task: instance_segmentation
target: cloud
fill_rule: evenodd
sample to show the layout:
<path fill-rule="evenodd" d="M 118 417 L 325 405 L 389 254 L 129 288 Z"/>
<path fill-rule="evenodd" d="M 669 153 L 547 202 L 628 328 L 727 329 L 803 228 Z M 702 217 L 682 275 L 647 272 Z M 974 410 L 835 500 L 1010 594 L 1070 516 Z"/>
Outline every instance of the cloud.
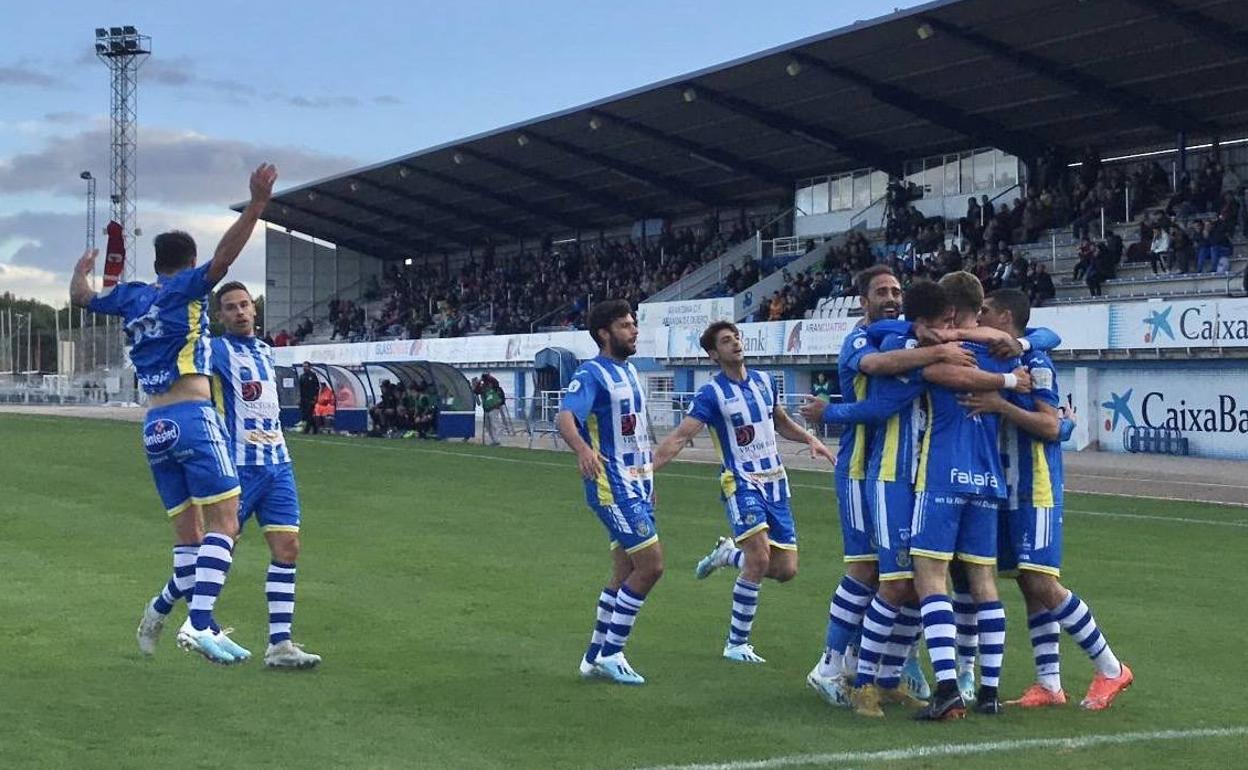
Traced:
<path fill-rule="evenodd" d="M 381 95 L 372 98 L 373 104 L 382 105 L 397 105 L 402 103 L 401 99 L 392 95 Z"/>
<path fill-rule="evenodd" d="M 365 105 L 365 99 L 354 95 L 315 95 L 287 94 L 274 90 L 269 90 L 261 94 L 250 84 L 235 80 L 204 77 L 197 73 L 194 62 L 185 56 L 166 59 L 151 59 L 142 69 L 140 75 L 141 83 L 164 87 L 215 93 L 244 103 L 259 97 L 270 103 L 278 103 L 301 109 L 354 109 Z M 374 96 L 367 101 L 377 105 L 392 105 L 401 103 L 400 99 L 391 95 Z"/>
<path fill-rule="evenodd" d="M 33 297 L 60 307 L 66 301 L 71 268 L 85 247 L 84 215 L 44 212 L 21 212 L 0 216 L 0 286 L 20 297 Z M 137 238 L 129 256 L 135 266 L 137 280 L 152 279 L 152 239 L 157 233 L 173 229 L 183 230 L 191 234 L 197 244 L 201 260 L 208 259 L 224 231 L 235 221 L 236 215 L 228 212 L 220 215 L 191 214 L 168 210 L 140 211 L 144 235 Z M 257 287 L 264 286 L 264 247 L 263 226 L 257 226 L 250 241 L 230 273 L 231 277 Z M 102 248 L 105 241 L 103 234 L 97 234 L 97 246 Z M 107 220 L 107 210 L 101 212 L 102 219 Z"/>
<path fill-rule="evenodd" d="M 67 87 L 67 83 L 60 77 L 31 67 L 20 63 L 15 65 L 0 66 L 0 85 L 9 86 L 23 86 L 47 89 Z"/>
<path fill-rule="evenodd" d="M 60 111 L 58 112 L 45 113 L 43 116 L 43 121 L 50 124 L 63 125 L 81 123 L 87 120 L 89 116 L 83 113 L 72 111 Z"/>
<path fill-rule="evenodd" d="M 258 144 L 211 137 L 189 131 L 141 127 L 138 148 L 138 191 L 141 201 L 180 205 L 211 204 L 223 207 L 246 198 L 248 174 L 261 162 L 275 162 L 281 175 L 279 188 L 349 170 L 360 164 L 353 158 L 319 153 L 295 147 Z M 79 172 L 91 168 L 104 181 L 109 167 L 110 136 L 107 128 L 97 127 L 73 135 L 48 137 L 41 149 L 0 160 L 0 194 L 50 193 L 77 197 L 83 191 Z"/>
<path fill-rule="evenodd" d="M 298 108 L 318 109 L 341 108 L 355 108 L 360 106 L 361 102 L 357 97 L 349 96 L 321 96 L 317 97 L 297 96 L 284 96 L 274 93 L 266 96 L 270 100 L 276 100 Z"/>

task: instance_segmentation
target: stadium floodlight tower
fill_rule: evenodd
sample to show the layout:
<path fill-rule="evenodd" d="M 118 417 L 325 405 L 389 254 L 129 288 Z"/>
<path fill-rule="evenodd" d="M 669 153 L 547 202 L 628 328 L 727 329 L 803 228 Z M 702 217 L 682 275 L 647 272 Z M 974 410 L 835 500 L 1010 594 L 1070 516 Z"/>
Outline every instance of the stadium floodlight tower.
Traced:
<path fill-rule="evenodd" d="M 136 222 L 137 210 L 136 172 L 137 134 L 137 85 L 139 68 L 150 54 L 150 36 L 140 35 L 135 26 L 95 28 L 95 51 L 98 58 L 108 66 L 111 74 L 111 211 L 112 219 L 120 224 L 128 254 L 133 256 L 133 237 L 141 234 Z M 132 256 L 124 262 L 123 282 L 133 279 L 134 260 Z"/>

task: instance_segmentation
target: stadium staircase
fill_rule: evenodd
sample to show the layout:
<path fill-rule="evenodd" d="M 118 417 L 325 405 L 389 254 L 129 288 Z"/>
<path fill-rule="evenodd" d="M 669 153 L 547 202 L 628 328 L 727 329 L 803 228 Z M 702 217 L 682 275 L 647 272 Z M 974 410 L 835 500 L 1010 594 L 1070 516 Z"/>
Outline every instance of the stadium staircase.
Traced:
<path fill-rule="evenodd" d="M 697 297 L 721 283 L 723 279 L 734 266 L 738 269 L 757 254 L 759 247 L 759 238 L 757 234 L 731 247 L 718 257 L 649 296 L 645 302 L 668 302 Z"/>

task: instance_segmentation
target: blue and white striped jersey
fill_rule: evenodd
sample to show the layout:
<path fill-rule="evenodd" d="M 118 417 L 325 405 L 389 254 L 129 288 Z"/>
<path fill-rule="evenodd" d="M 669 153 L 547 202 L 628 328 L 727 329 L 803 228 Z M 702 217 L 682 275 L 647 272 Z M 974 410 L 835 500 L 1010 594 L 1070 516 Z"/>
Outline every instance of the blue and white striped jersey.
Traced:
<path fill-rule="evenodd" d="M 722 461 L 721 488 L 726 499 L 732 496 L 739 490 L 746 489 L 756 491 L 770 501 L 784 501 L 790 497 L 788 478 L 779 453 L 774 425 L 776 391 L 770 376 L 759 371 L 747 371 L 746 380 L 737 382 L 721 371 L 699 390 L 689 410 L 689 415 L 707 425 Z"/>
<path fill-rule="evenodd" d="M 213 375 L 213 399 L 226 425 L 233 460 L 236 466 L 265 466 L 291 462 L 282 430 L 276 376 L 271 348 L 260 339 L 227 334 L 211 340 L 211 363 Z"/>
<path fill-rule="evenodd" d="M 653 462 L 644 395 L 636 369 L 631 363 L 619 363 L 606 356 L 598 356 L 581 364 L 574 375 L 562 403 L 562 408 L 575 416 L 581 437 L 599 454 L 603 469 L 597 478 L 584 482 L 587 500 L 591 505 L 612 506 L 629 499 L 651 500 L 653 496 Z"/>

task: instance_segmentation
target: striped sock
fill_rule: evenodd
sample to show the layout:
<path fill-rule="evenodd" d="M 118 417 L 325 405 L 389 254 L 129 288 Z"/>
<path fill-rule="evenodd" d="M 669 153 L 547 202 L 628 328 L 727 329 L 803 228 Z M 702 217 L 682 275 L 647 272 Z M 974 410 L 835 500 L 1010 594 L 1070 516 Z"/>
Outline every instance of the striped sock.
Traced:
<path fill-rule="evenodd" d="M 957 669 L 959 673 L 974 670 L 978 644 L 976 608 L 973 598 L 969 592 L 959 591 L 956 587 L 951 600 L 955 619 L 956 633 Z"/>
<path fill-rule="evenodd" d="M 734 584 L 732 610 L 728 640 L 730 645 L 738 645 L 748 643 L 753 621 L 756 614 L 760 584 L 749 581 L 739 575 Z"/>
<path fill-rule="evenodd" d="M 830 603 L 826 636 L 825 653 L 819 664 L 819 675 L 824 677 L 841 676 L 844 654 L 850 642 L 861 626 L 863 615 L 873 596 L 874 591 L 846 574 L 838 586 Z"/>
<path fill-rule="evenodd" d="M 194 595 L 191 600 L 189 618 L 192 625 L 197 631 L 216 627 L 212 614 L 213 608 L 224 584 L 232 561 L 233 539 L 219 533 L 207 533 L 199 549 L 196 562 Z"/>
<path fill-rule="evenodd" d="M 625 585 L 620 588 L 617 593 L 615 606 L 604 641 L 601 648 L 600 657 L 606 658 L 622 651 L 632 630 L 637 615 L 644 604 L 645 596 L 636 594 Z"/>
<path fill-rule="evenodd" d="M 976 613 L 981 665 L 981 684 L 986 687 L 998 688 L 1005 649 L 1006 622 L 1004 608 L 999 600 L 978 604 Z"/>
<path fill-rule="evenodd" d="M 1071 591 L 1065 603 L 1052 613 L 1057 622 L 1069 633 L 1088 655 L 1101 675 L 1110 678 L 1116 678 L 1122 674 L 1121 664 L 1110 648 L 1108 642 L 1100 631 L 1089 607 Z"/>
<path fill-rule="evenodd" d="M 173 574 L 158 596 L 151 601 L 152 609 L 163 616 L 169 615 L 178 600 L 193 592 L 194 584 L 195 566 L 199 545 L 182 545 L 173 546 Z"/>
<path fill-rule="evenodd" d="M 921 613 L 923 624 L 923 631 L 934 673 L 938 682 L 956 682 L 957 675 L 955 645 L 955 628 L 953 608 L 948 596 L 941 594 L 934 594 L 922 600 Z"/>
<path fill-rule="evenodd" d="M 744 552 L 738 548 L 731 553 L 727 560 L 728 564 L 738 569 L 742 568 L 744 564 Z"/>
<path fill-rule="evenodd" d="M 584 657 L 585 662 L 592 665 L 596 661 L 607 634 L 610 622 L 615 609 L 617 591 L 608 587 L 602 590 L 598 599 L 596 611 L 596 620 L 589 644 Z"/>
<path fill-rule="evenodd" d="M 291 627 L 293 620 L 295 597 L 296 565 L 292 563 L 284 563 L 272 561 L 268 569 L 265 587 L 269 619 L 269 644 L 273 645 L 291 638 Z"/>
<path fill-rule="evenodd" d="M 880 663 L 893 632 L 894 623 L 898 610 L 877 596 L 871 602 L 863 620 L 862 629 L 862 638 L 855 682 L 855 687 L 861 687 L 873 683 L 878 672 Z"/>
<path fill-rule="evenodd" d="M 894 622 L 893 631 L 881 661 L 879 675 L 876 680 L 882 689 L 896 689 L 900 684 L 901 671 L 912 647 L 922 633 L 922 623 L 921 614 L 917 606 L 906 605 L 901 607 Z"/>
<path fill-rule="evenodd" d="M 1029 632 L 1035 665 L 1037 682 L 1052 692 L 1061 691 L 1059 642 L 1060 636 L 1060 625 L 1048 611 L 1041 611 L 1028 617 Z"/>

